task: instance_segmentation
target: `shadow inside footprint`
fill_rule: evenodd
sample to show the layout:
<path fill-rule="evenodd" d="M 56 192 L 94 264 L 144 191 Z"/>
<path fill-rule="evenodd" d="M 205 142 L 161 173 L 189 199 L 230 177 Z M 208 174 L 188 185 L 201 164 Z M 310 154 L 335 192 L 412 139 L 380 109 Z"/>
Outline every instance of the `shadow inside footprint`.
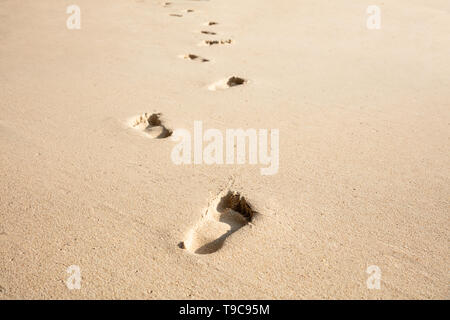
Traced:
<path fill-rule="evenodd" d="M 212 91 L 220 90 L 242 85 L 248 82 L 249 81 L 245 79 L 240 77 L 234 76 L 231 77 L 227 78 L 216 82 L 207 87 L 209 88 L 208 89 Z"/>
<path fill-rule="evenodd" d="M 194 54 L 186 54 L 186 55 L 179 56 L 185 60 L 189 60 L 203 62 L 209 62 L 209 60 L 207 59 Z"/>
<path fill-rule="evenodd" d="M 237 192 L 229 192 L 220 199 L 216 207 L 209 208 L 205 220 L 193 233 L 188 245 L 186 248 L 190 251 L 197 254 L 211 254 L 221 249 L 227 238 L 250 222 L 256 212 L 251 207 L 244 198 Z M 186 247 L 183 242 L 181 246 Z"/>
<path fill-rule="evenodd" d="M 194 252 L 197 254 L 210 254 L 215 252 L 222 248 L 223 245 L 226 239 L 232 234 L 238 230 L 239 229 L 233 230 L 231 229 L 222 235 L 218 238 L 208 243 L 207 243 L 200 247 Z"/>
<path fill-rule="evenodd" d="M 233 76 L 228 79 L 227 84 L 230 88 L 231 87 L 244 84 L 245 83 L 245 79 L 238 77 Z"/>
<path fill-rule="evenodd" d="M 200 32 L 203 34 L 211 35 L 215 35 L 218 33 L 215 33 L 217 32 L 207 31 L 204 30 Z"/>

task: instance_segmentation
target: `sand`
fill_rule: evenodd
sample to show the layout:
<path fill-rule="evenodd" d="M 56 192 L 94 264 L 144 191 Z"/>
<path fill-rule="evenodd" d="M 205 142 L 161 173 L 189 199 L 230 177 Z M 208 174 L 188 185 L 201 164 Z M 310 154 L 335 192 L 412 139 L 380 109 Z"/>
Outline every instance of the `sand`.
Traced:
<path fill-rule="evenodd" d="M 366 29 L 368 1 L 284 0 L 279 1 L 241 0 L 180 1 L 122 0 L 111 1 L 3 0 L 0 7 L 0 299 L 424 299 L 449 299 L 450 125 L 450 6 L 448 1 L 402 0 L 381 2 L 381 30 Z M 164 131 L 186 130 L 193 133 L 194 121 L 202 121 L 203 129 L 279 129 L 279 168 L 275 175 L 261 175 L 262 164 L 175 164 L 170 157 L 177 143 Z M 230 192 L 238 192 L 255 213 L 250 222 L 226 204 Z M 75 3 L 81 8 L 81 30 L 68 30 L 66 7 Z M 80 289 L 68 288 L 69 266 L 78 266 L 81 278 Z M 158 114 L 160 125 L 134 124 L 142 114 Z M 227 86 L 228 78 L 234 76 L 245 80 L 242 84 Z M 370 289 L 366 283 L 379 278 L 380 289 Z M 367 274 L 370 265 L 381 273 Z"/>

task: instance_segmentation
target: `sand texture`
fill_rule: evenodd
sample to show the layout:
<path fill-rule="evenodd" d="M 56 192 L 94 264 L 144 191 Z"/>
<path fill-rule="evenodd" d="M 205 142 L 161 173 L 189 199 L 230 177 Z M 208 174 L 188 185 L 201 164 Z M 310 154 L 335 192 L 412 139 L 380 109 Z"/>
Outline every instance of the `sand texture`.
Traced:
<path fill-rule="evenodd" d="M 446 0 L 399 0 L 378 2 L 381 12 L 381 30 L 367 29 L 367 7 L 375 3 L 359 0 L 202 0 L 73 0 L 2 0 L 0 10 L 0 299 L 449 299 L 450 127 L 450 3 Z M 229 129 L 279 130 L 279 164 L 274 174 L 262 174 L 267 163 L 174 163 L 173 156 L 180 130 L 194 133 L 194 121 L 224 134 Z M 68 29 L 66 7 L 74 3 L 80 7 L 81 29 Z M 379 268 L 380 289 L 368 289 L 370 265 Z M 81 287 L 69 289 L 70 265 L 79 267 Z"/>

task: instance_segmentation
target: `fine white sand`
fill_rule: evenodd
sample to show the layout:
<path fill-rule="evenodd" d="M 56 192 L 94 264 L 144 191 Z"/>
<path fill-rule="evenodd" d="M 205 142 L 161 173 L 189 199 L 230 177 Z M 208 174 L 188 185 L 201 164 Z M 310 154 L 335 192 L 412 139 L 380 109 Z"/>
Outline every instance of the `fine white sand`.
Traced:
<path fill-rule="evenodd" d="M 0 10 L 0 299 L 83 299 L 87 298 L 142 299 L 320 299 L 327 298 L 398 299 L 449 299 L 450 125 L 450 3 L 446 0 L 401 0 L 380 2 L 381 30 L 369 30 L 366 26 L 368 1 L 356 0 L 282 0 L 278 1 L 244 0 L 177 1 L 137 0 L 2 0 Z M 175 165 L 170 156 L 176 142 L 157 136 L 179 128 L 193 132 L 194 120 L 202 121 L 204 129 L 279 129 L 279 171 L 273 175 L 261 175 L 261 164 Z M 257 213 L 251 223 L 222 206 L 228 191 L 240 192 Z M 81 30 L 67 30 L 67 5 L 76 4 L 81 8 Z M 366 269 L 373 264 L 381 271 L 380 289 L 368 289 Z M 68 266 L 80 266 L 81 289 L 68 290 Z M 160 113 L 161 124 L 146 130 L 146 124 L 132 125 L 144 113 Z M 247 80 L 241 85 L 228 87 L 226 81 L 231 75 Z"/>

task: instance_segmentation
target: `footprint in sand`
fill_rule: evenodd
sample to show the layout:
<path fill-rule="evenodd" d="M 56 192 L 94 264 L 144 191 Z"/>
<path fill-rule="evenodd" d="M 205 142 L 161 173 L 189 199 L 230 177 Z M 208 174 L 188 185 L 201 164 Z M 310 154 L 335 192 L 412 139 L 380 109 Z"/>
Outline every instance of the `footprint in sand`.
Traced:
<path fill-rule="evenodd" d="M 218 33 L 210 31 L 203 30 L 201 31 L 200 32 L 200 33 L 210 35 L 215 35 Z"/>
<path fill-rule="evenodd" d="M 213 91 L 227 89 L 232 87 L 242 85 L 249 81 L 240 77 L 232 76 L 233 77 L 226 78 L 218 81 L 214 83 L 207 87 L 211 91 Z"/>
<path fill-rule="evenodd" d="M 210 21 L 209 22 L 205 22 L 204 25 L 207 26 L 217 25 L 218 23 L 219 22 Z"/>
<path fill-rule="evenodd" d="M 199 222 L 189 232 L 185 241 L 179 243 L 178 246 L 183 249 L 187 249 L 189 252 L 197 254 L 210 254 L 215 252 L 222 248 L 227 238 L 240 229 L 252 221 L 253 217 L 257 212 L 253 210 L 249 203 L 247 203 L 246 199 L 237 192 L 228 191 L 222 193 L 212 202 Z"/>
<path fill-rule="evenodd" d="M 187 60 L 189 60 L 201 62 L 209 62 L 210 60 L 199 56 L 194 54 L 187 54 L 183 55 L 179 55 L 180 58 Z"/>
<path fill-rule="evenodd" d="M 161 117 L 161 113 L 155 113 L 151 114 L 145 113 L 131 120 L 130 123 L 131 127 L 140 131 L 144 133 L 152 138 L 161 139 L 166 138 L 172 135 L 172 130 L 168 129 L 162 124 Z"/>
<path fill-rule="evenodd" d="M 183 17 L 183 15 L 181 14 L 169 14 L 170 16 L 175 17 Z"/>
<path fill-rule="evenodd" d="M 200 43 L 199 46 L 205 46 L 222 45 L 229 45 L 233 43 L 234 41 L 231 39 L 224 39 L 220 40 L 205 40 Z"/>

